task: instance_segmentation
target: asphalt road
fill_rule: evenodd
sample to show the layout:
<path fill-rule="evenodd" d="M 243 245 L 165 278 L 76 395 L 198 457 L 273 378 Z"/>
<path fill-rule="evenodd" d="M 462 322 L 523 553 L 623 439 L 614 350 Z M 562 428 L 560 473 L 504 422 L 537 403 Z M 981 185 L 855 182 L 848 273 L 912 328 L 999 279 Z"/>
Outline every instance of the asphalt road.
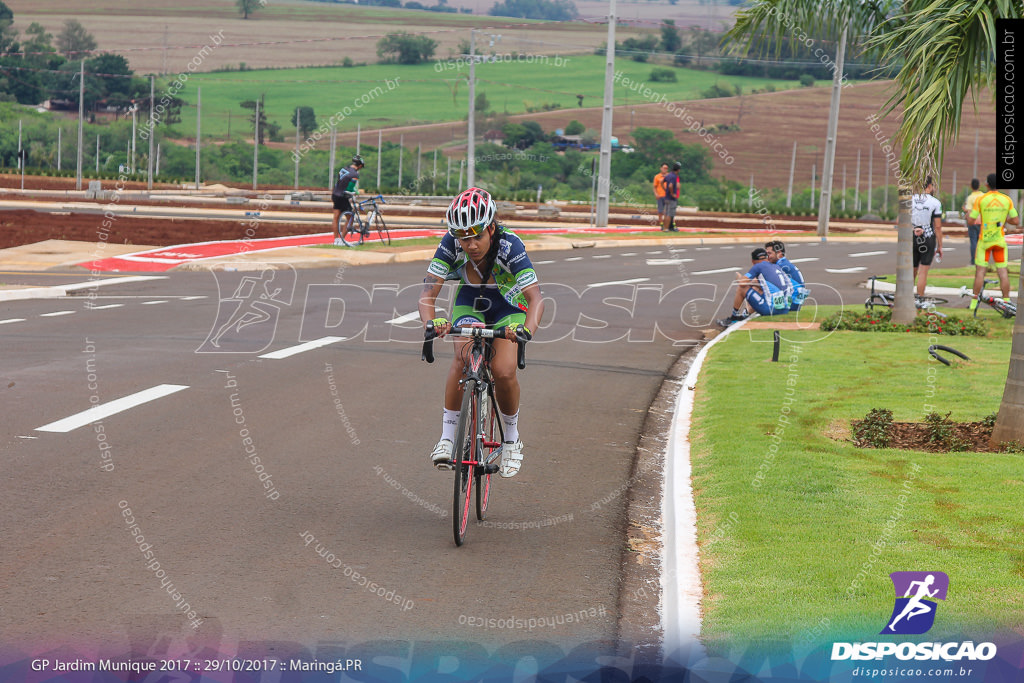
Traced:
<path fill-rule="evenodd" d="M 625 520 L 625 486 L 646 412 L 673 362 L 729 311 L 728 283 L 747 265 L 753 244 L 538 252 L 534 260 L 548 298 L 545 325 L 528 349 L 520 424 L 527 454 L 519 476 L 495 483 L 488 524 L 470 526 L 465 546 L 456 549 L 451 538 L 451 476 L 433 471 L 426 457 L 439 435 L 443 381 L 452 350 L 437 343 L 438 362 L 430 366 L 419 359 L 421 332 L 413 313 L 425 264 L 275 272 L 171 273 L 166 278 L 109 286 L 68 299 L 0 302 L 5 416 L 2 439 L 4 551 L 0 556 L 0 644 L 26 653 L 65 644 L 82 653 L 145 656 L 172 653 L 413 657 L 436 641 L 466 662 L 501 647 L 504 654 L 577 652 L 611 653 L 615 647 Z M 895 243 L 792 244 L 790 249 L 820 304 L 862 303 L 864 275 L 893 270 Z M 91 423 L 67 425 L 65 417 L 158 387 L 164 394 Z M 967 259 L 964 242 L 949 241 L 947 265 Z M 232 326 L 231 314 L 245 302 L 244 326 Z"/>

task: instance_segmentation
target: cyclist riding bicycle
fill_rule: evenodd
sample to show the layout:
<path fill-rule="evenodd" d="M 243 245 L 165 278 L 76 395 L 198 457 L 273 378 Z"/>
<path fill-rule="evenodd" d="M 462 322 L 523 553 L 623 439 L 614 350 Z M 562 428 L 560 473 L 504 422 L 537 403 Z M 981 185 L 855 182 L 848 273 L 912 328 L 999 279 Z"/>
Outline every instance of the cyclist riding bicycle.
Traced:
<path fill-rule="evenodd" d="M 524 447 L 518 431 L 520 388 L 517 377 L 517 358 L 514 340 L 519 336 L 528 340 L 541 321 L 543 305 L 537 276 L 520 238 L 497 222 L 495 202 L 485 190 L 473 187 L 459 194 L 452 202 L 446 214 L 448 229 L 430 262 L 419 304 L 420 319 L 425 324 L 432 322 L 439 337 L 445 336 L 452 327 L 482 323 L 491 327 L 507 326 L 505 339 L 494 339 L 491 370 L 495 385 L 495 394 L 504 430 L 504 441 L 501 451 L 501 477 L 513 477 L 521 467 Z M 435 468 L 449 469 L 461 407 L 461 388 L 459 383 L 469 340 L 456 341 L 456 351 L 447 376 L 441 437 L 430 456 Z M 452 309 L 452 322 L 437 316 L 435 302 L 446 279 L 460 280 Z"/>
<path fill-rule="evenodd" d="M 335 234 L 334 246 L 350 246 L 344 238 L 351 228 L 354 218 L 353 214 L 354 210 L 351 199 L 357 191 L 357 187 L 359 176 L 359 170 L 363 168 L 365 164 L 361 156 L 357 155 L 352 158 L 351 165 L 340 170 L 334 187 L 332 191 L 332 201 L 334 209 L 332 226 Z M 343 214 L 347 214 L 347 221 L 344 228 L 340 229 L 340 219 Z"/>

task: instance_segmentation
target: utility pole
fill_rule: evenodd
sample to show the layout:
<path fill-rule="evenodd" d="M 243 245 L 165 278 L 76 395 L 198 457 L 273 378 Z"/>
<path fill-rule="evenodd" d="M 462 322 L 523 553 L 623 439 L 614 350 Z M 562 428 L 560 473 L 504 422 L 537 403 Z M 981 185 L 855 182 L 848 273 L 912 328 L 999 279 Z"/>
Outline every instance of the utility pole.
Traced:
<path fill-rule="evenodd" d="M 298 106 L 296 109 L 296 122 L 295 145 L 294 160 L 295 164 L 294 171 L 294 189 L 298 191 L 299 173 L 299 157 L 300 122 L 301 112 Z"/>
<path fill-rule="evenodd" d="M 788 185 L 786 206 L 789 208 L 791 207 L 795 166 L 795 162 L 797 147 L 797 142 L 794 140 L 791 161 L 791 165 Z"/>
<path fill-rule="evenodd" d="M 255 101 L 255 115 L 254 138 L 253 176 L 253 190 L 257 190 L 258 162 L 258 152 L 260 137 L 260 100 L 258 97 Z"/>
<path fill-rule="evenodd" d="M 196 130 L 195 182 L 195 189 L 199 191 L 200 185 L 201 151 L 201 88 L 197 88 L 197 107 Z"/>
<path fill-rule="evenodd" d="M 469 186 L 475 186 L 475 66 L 476 62 L 475 55 L 475 29 L 471 29 L 470 50 L 468 105 L 468 129 L 467 152 L 467 178 Z M 460 188 L 464 187 L 461 181 L 461 167 L 460 170 Z"/>
<path fill-rule="evenodd" d="M 398 167 L 398 185 L 401 190 L 402 184 L 403 159 L 404 157 L 404 132 L 400 136 L 399 164 Z"/>
<path fill-rule="evenodd" d="M 610 197 L 610 172 L 612 121 L 614 97 L 614 89 L 613 85 L 616 17 L 616 9 L 615 0 L 610 0 L 610 10 L 609 10 L 603 109 L 601 135 L 600 160 L 598 174 L 596 209 L 595 221 L 596 226 L 603 227 L 608 225 L 608 220 Z"/>
<path fill-rule="evenodd" d="M 329 178 L 328 189 L 332 189 L 334 182 L 334 172 L 336 157 L 336 127 L 332 124 L 330 131 L 330 142 L 329 165 Z"/>
<path fill-rule="evenodd" d="M 84 58 L 80 62 L 80 81 L 79 104 L 78 133 L 77 163 L 76 176 L 76 190 L 81 190 L 82 186 L 83 139 L 84 109 Z"/>
<path fill-rule="evenodd" d="M 848 29 L 844 20 L 841 34 L 837 50 L 835 62 L 836 67 L 833 80 L 824 166 L 818 216 L 817 235 L 823 238 L 827 237 L 830 211 L 838 120 L 842 77 Z"/>
<path fill-rule="evenodd" d="M 361 124 L 357 123 L 356 146 L 356 150 L 355 154 L 358 155 L 360 154 L 361 128 Z"/>
<path fill-rule="evenodd" d="M 149 148 L 147 168 L 147 189 L 152 191 L 153 187 L 154 153 L 155 123 L 154 116 L 155 82 L 155 77 L 151 75 L 150 111 L 149 124 Z"/>
<path fill-rule="evenodd" d="M 21 190 L 24 190 L 24 183 L 25 167 L 23 150 L 22 143 L 22 121 L 20 118 L 19 121 L 18 148 L 18 165 L 21 177 Z"/>
<path fill-rule="evenodd" d="M 377 164 L 377 182 L 376 186 L 378 191 L 380 190 L 381 182 L 381 174 L 382 152 L 382 130 L 378 129 Z"/>
<path fill-rule="evenodd" d="M 57 170 L 60 171 L 61 169 L 61 152 L 62 152 L 61 136 L 62 130 L 59 126 L 58 130 L 57 153 Z"/>

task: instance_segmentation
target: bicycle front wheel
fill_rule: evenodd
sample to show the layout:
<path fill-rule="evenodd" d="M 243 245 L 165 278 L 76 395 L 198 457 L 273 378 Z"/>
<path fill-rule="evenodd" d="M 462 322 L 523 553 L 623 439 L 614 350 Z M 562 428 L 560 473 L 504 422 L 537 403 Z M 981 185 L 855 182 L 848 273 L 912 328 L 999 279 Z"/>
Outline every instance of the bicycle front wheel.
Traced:
<path fill-rule="evenodd" d="M 453 451 L 452 461 L 454 472 L 453 513 L 453 532 L 456 545 L 461 546 L 464 542 L 469 519 L 475 466 L 471 463 L 475 460 L 477 425 L 477 416 L 474 408 L 475 380 L 466 380 L 463 389 L 463 398 Z"/>
<path fill-rule="evenodd" d="M 499 431 L 497 414 L 492 405 L 493 398 L 492 389 L 489 385 L 481 394 L 475 404 L 479 405 L 479 418 L 478 422 L 480 430 L 478 452 L 479 458 L 482 463 L 491 464 L 489 458 L 497 447 L 489 444 L 500 444 L 501 437 Z M 476 469 L 475 483 L 476 489 L 476 514 L 478 520 L 484 520 L 488 504 L 491 478 L 491 474 L 484 471 L 484 466 Z"/>
<path fill-rule="evenodd" d="M 943 305 L 948 304 L 948 300 L 944 298 L 931 296 L 926 296 L 919 300 L 922 304 L 930 305 L 928 306 L 937 305 Z"/>
<path fill-rule="evenodd" d="M 378 211 L 374 215 L 373 224 L 382 243 L 388 245 L 392 244 L 389 231 L 384 220 Z"/>

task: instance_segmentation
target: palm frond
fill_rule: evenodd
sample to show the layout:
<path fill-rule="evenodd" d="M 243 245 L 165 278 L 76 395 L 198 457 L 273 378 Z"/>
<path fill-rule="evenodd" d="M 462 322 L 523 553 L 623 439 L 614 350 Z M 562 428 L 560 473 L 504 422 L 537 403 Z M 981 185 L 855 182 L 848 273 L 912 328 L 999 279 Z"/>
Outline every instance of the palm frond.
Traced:
<path fill-rule="evenodd" d="M 995 18 L 1021 18 L 1022 4 L 1008 0 L 907 0 L 901 13 L 878 25 L 867 44 L 871 49 L 881 50 L 888 64 L 902 65 L 894 84 L 894 92 L 883 108 L 884 116 L 902 106 L 903 119 L 893 139 L 902 147 L 902 166 L 912 180 L 917 181 L 941 168 L 946 147 L 956 143 L 960 132 L 963 104 L 969 95 L 976 107 L 980 92 L 994 85 L 996 57 Z"/>

